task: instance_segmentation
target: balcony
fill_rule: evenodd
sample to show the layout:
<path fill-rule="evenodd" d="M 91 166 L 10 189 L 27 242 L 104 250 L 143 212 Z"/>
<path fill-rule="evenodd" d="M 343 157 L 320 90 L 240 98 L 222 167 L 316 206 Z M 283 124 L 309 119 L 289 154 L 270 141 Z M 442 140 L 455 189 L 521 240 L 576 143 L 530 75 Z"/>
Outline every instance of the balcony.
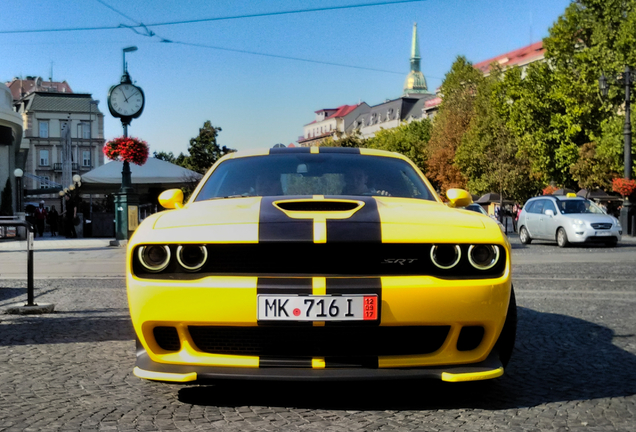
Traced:
<path fill-rule="evenodd" d="M 57 172 L 62 172 L 62 163 L 54 163 L 54 171 Z M 72 171 L 74 172 L 78 171 L 78 163 L 72 163 L 71 166 Z"/>

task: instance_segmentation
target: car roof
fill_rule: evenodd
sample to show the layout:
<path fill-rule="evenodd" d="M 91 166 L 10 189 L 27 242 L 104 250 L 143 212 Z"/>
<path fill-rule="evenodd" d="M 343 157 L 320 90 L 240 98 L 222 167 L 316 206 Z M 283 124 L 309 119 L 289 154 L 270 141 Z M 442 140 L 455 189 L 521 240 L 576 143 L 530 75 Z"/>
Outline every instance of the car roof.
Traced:
<path fill-rule="evenodd" d="M 409 160 L 405 156 L 399 153 L 375 149 L 359 148 L 337 147 L 324 147 L 314 146 L 316 147 L 272 148 L 265 148 L 244 150 L 233 152 L 223 156 L 222 160 L 256 156 L 263 156 L 279 154 L 296 154 L 300 153 L 311 154 L 353 154 L 388 157 Z"/>
<path fill-rule="evenodd" d="M 585 201 L 586 199 L 582 197 L 579 196 L 569 197 L 565 195 L 543 195 L 535 197 L 534 197 L 528 200 L 529 201 L 533 201 L 538 199 L 542 199 L 551 198 L 555 200 L 564 201 Z"/>

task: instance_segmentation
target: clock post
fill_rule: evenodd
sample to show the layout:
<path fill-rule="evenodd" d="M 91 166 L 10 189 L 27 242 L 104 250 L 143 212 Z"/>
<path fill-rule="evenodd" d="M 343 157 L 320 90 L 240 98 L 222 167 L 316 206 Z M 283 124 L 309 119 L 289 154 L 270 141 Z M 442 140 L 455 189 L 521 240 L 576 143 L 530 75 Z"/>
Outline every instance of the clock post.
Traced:
<path fill-rule="evenodd" d="M 128 73 L 125 58 L 126 52 L 136 51 L 138 47 L 128 47 L 123 49 L 123 74 L 120 83 L 111 87 L 107 97 L 109 110 L 113 116 L 121 119 L 123 130 L 123 137 L 128 139 L 128 128 L 133 118 L 138 118 L 142 113 L 145 102 L 145 97 L 142 89 L 133 83 Z M 128 240 L 138 225 L 138 214 L 139 198 L 132 187 L 130 166 L 128 161 L 123 161 L 122 182 L 119 192 L 115 194 L 115 239 L 111 244 L 118 246 L 120 240 Z"/>

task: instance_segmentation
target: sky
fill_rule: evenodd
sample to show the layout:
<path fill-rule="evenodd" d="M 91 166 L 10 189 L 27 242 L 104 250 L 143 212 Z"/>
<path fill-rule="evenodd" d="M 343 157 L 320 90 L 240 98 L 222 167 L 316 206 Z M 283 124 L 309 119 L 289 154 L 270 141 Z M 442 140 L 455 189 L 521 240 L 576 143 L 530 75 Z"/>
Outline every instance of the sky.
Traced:
<path fill-rule="evenodd" d="M 217 143 L 238 150 L 294 143 L 303 133 L 303 125 L 313 121 L 317 110 L 365 102 L 372 106 L 400 96 L 409 67 L 413 23 L 417 21 L 422 69 L 430 91 L 435 91 L 459 54 L 476 63 L 546 38 L 550 27 L 564 12 L 570 0 L 425 0 L 389 4 L 397 0 L 280 0 L 258 1 L 238 0 L 3 0 L 0 6 L 0 81 L 7 82 L 15 77 L 40 76 L 45 80 L 67 81 L 75 93 L 92 93 L 105 117 L 104 133 L 106 140 L 122 135 L 121 122 L 110 115 L 106 101 L 109 88 L 121 81 L 123 49 L 135 45 L 139 50 L 127 54 L 128 72 L 145 93 L 146 104 L 142 115 L 131 123 L 128 134 L 147 141 L 151 151 L 186 152 L 190 141 L 208 119 L 221 130 Z M 93 30 L 23 32 L 24 30 L 111 27 Z M 333 7 L 337 9 L 285 14 L 281 12 Z M 128 27 L 142 23 L 148 29 Z M 345 7 L 374 3 L 378 5 L 361 7 Z M 157 25 L 189 20 L 185 23 Z"/>

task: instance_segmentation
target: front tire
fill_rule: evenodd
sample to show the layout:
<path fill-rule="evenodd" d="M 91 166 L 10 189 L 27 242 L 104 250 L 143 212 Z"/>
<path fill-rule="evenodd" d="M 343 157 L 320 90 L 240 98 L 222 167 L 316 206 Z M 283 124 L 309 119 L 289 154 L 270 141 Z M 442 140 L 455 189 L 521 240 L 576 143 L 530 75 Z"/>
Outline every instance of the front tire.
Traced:
<path fill-rule="evenodd" d="M 570 243 L 569 242 L 566 231 L 562 228 L 559 228 L 557 231 L 556 240 L 559 247 L 563 248 L 568 247 Z"/>
<path fill-rule="evenodd" d="M 530 244 L 532 240 L 525 226 L 521 226 L 519 233 L 520 240 L 522 244 Z"/>
<path fill-rule="evenodd" d="M 516 338 L 517 320 L 517 309 L 514 288 L 511 287 L 511 294 L 506 319 L 501 333 L 496 343 L 495 348 L 499 354 L 500 360 L 505 369 L 511 358 L 515 343 Z"/>

